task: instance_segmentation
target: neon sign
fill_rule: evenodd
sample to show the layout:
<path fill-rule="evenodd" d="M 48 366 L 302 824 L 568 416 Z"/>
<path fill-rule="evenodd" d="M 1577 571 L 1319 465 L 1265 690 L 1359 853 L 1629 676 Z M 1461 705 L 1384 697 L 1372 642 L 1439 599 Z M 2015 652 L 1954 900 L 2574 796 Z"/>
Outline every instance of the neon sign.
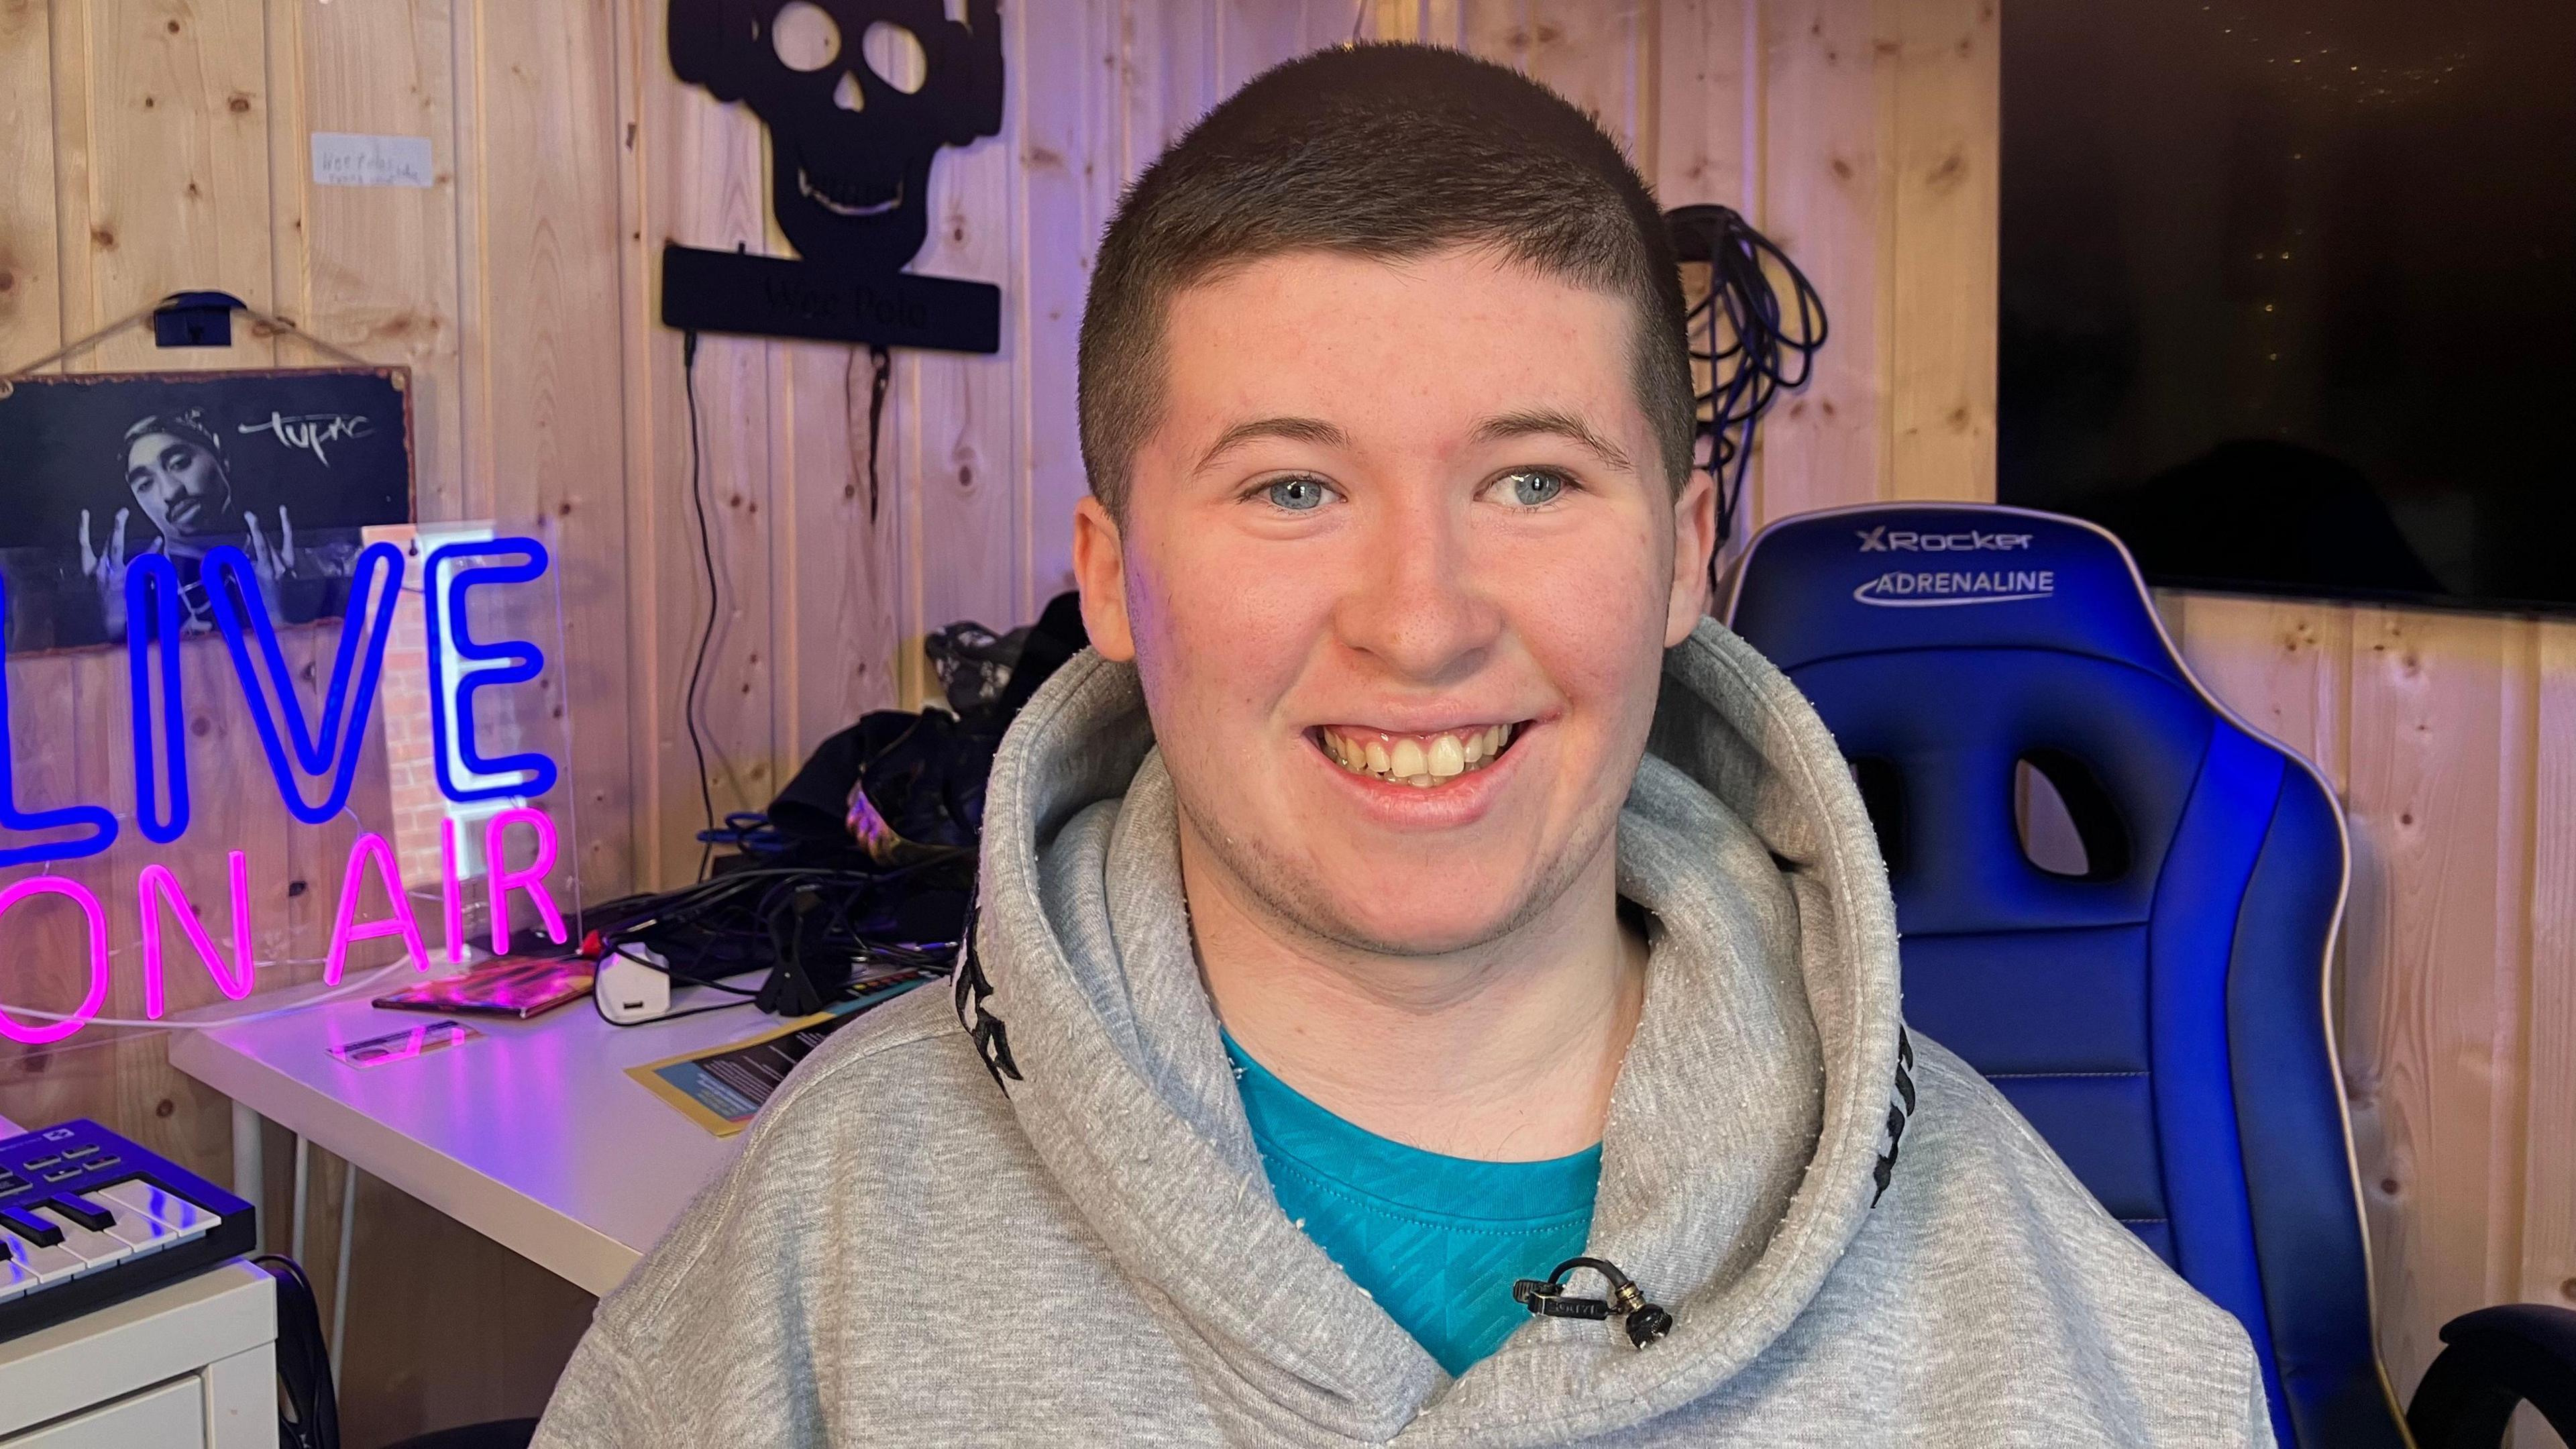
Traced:
<path fill-rule="evenodd" d="M 505 801 L 481 822 L 493 950 L 509 952 L 512 896 L 523 895 L 550 941 L 566 942 L 567 924 L 545 882 L 560 853 L 556 826 L 546 812 L 521 802 L 548 794 L 561 777 L 557 762 L 542 752 L 485 755 L 472 706 L 478 692 L 533 682 L 544 671 L 545 654 L 530 640 L 476 638 L 467 621 L 471 593 L 536 583 L 550 565 L 546 548 L 533 537 L 447 543 L 428 554 L 419 587 L 436 785 L 443 799 L 461 805 Z M 407 566 L 403 548 L 376 541 L 357 557 L 335 656 L 319 691 L 318 718 L 308 714 L 250 559 L 229 545 L 210 549 L 201 566 L 206 592 L 281 802 L 303 824 L 326 825 L 347 810 L 370 720 L 379 700 Z M 147 554 L 132 562 L 125 579 L 135 825 L 149 841 L 167 846 L 187 835 L 192 818 L 181 661 L 181 579 L 168 557 Z M 144 865 L 135 882 L 146 1016 L 164 1015 L 167 964 L 162 924 L 169 919 L 227 998 L 248 997 L 255 972 L 247 855 L 228 852 L 226 885 L 231 915 L 229 960 L 173 871 L 159 862 Z M 347 858 L 325 961 L 325 981 L 340 982 L 351 946 L 377 938 L 399 939 L 418 970 L 430 969 L 429 951 L 391 843 L 372 829 L 357 836 Z M 0 673 L 0 867 L 88 858 L 109 849 L 121 831 L 115 812 L 94 803 L 25 811 L 16 802 L 5 670 Z M 30 1026 L 0 1011 L 0 1037 L 31 1045 L 63 1040 L 96 1018 L 108 997 L 111 963 L 105 908 L 89 887 L 68 878 L 41 874 L 0 887 L 0 923 L 19 905 L 43 894 L 68 898 L 83 912 L 90 978 L 84 1000 L 62 1021 Z M 464 959 L 464 896 L 456 818 L 439 820 L 444 956 L 451 965 Z M 533 835 L 533 863 L 511 868 L 506 848 L 515 830 Z M 391 903 L 384 916 L 361 916 L 369 878 Z M 6 635 L 7 587 L 0 581 L 0 636 Z M 320 780 L 320 799 L 311 798 L 305 776 Z"/>

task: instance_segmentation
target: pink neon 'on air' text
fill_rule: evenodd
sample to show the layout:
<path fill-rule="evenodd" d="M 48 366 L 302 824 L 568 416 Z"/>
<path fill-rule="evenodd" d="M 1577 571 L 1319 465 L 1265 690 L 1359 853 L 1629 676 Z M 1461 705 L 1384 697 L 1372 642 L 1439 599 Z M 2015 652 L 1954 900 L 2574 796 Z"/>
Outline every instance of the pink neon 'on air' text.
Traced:
<path fill-rule="evenodd" d="M 256 936 L 246 854 L 236 849 L 227 856 L 232 951 L 228 960 L 174 872 L 159 862 L 143 866 L 136 881 L 145 1017 L 157 1021 L 165 1014 L 169 958 L 162 938 L 165 911 L 223 994 L 236 1001 L 251 995 L 256 975 Z M 348 856 L 325 960 L 325 982 L 341 982 L 351 945 L 371 939 L 399 937 L 418 970 L 430 970 L 429 953 L 394 851 L 381 834 L 369 832 L 355 839 Z M 525 892 L 548 938 L 558 946 L 568 940 L 567 922 L 545 882 L 559 855 L 559 834 L 549 815 L 533 807 L 516 807 L 496 813 L 485 825 L 488 900 L 495 954 L 510 951 L 510 892 Z M 0 887 L 0 922 L 33 895 L 57 895 L 73 901 L 84 914 L 88 944 L 89 987 L 79 1006 L 61 1021 L 30 1026 L 0 1010 L 0 1038 L 34 1046 L 64 1040 L 101 1012 L 109 995 L 112 963 L 104 909 L 95 894 L 77 881 L 57 876 L 35 876 Z M 446 960 L 453 965 L 464 960 L 464 915 L 454 823 L 442 821 L 442 914 Z M 507 831 L 523 824 L 534 834 L 534 855 L 526 867 L 507 864 Z M 370 874 L 388 902 L 388 914 L 362 919 L 359 914 Z"/>
<path fill-rule="evenodd" d="M 0 919 L 26 898 L 40 893 L 67 896 L 81 907 L 87 923 L 89 987 L 85 998 L 68 1019 L 39 1027 L 25 1026 L 0 1011 L 0 1034 L 25 1045 L 41 1045 L 67 1038 L 96 1016 L 106 1001 L 111 976 L 105 912 L 95 895 L 78 883 L 61 877 L 39 876 L 16 881 L 0 891 Z"/>
<path fill-rule="evenodd" d="M 176 876 L 163 863 L 146 864 L 138 878 L 138 903 L 143 966 L 146 1018 L 157 1021 L 164 1013 L 165 965 L 159 915 L 165 903 L 175 912 L 182 933 L 227 997 L 238 1000 L 250 995 L 255 971 L 254 935 L 251 921 L 246 854 L 238 850 L 228 853 L 228 877 L 234 949 L 229 967 L 223 960 Z"/>
<path fill-rule="evenodd" d="M 550 940 L 559 946 L 568 940 L 565 921 L 543 882 L 557 858 L 558 840 L 554 825 L 544 811 L 521 806 L 496 813 L 486 824 L 485 859 L 488 873 L 492 946 L 495 955 L 510 954 L 510 915 L 508 893 L 513 889 L 524 889 L 535 906 Z M 536 853 L 530 867 L 513 870 L 505 863 L 506 828 L 513 823 L 528 823 L 536 836 Z"/>

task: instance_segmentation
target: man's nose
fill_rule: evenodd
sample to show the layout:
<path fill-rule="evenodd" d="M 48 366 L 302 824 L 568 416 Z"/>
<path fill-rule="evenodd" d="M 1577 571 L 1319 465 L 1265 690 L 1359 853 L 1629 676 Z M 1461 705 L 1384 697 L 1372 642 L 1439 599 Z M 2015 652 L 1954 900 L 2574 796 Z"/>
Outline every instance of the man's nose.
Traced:
<path fill-rule="evenodd" d="M 1337 627 L 1345 645 L 1377 659 L 1391 672 L 1412 680 L 1439 684 L 1476 669 L 1500 632 L 1502 613 L 1476 570 L 1463 510 L 1444 500 L 1424 500 L 1374 521 L 1362 561 L 1337 611 Z"/>

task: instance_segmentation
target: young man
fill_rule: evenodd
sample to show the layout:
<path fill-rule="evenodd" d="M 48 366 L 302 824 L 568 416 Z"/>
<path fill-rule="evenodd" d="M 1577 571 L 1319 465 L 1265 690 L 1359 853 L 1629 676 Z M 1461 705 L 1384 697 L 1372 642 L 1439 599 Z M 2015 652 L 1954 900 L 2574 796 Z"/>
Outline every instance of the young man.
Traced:
<path fill-rule="evenodd" d="M 1989 1086 L 1900 1023 L 1892 910 L 1869 826 L 1833 744 L 1794 688 L 1703 613 L 1713 532 L 1709 484 L 1689 469 L 1690 405 L 1676 269 L 1646 188 L 1592 123 L 1534 83 L 1451 52 L 1368 46 L 1276 69 L 1221 106 L 1138 182 L 1106 238 L 1082 330 L 1081 419 L 1094 496 L 1080 507 L 1075 557 L 1095 653 L 1065 666 L 1017 720 L 990 779 L 978 924 L 952 993 L 893 1005 L 808 1062 L 747 1135 L 742 1157 L 600 1310 L 539 1435 L 540 1445 L 1066 1444 L 2266 1444 L 2271 1436 L 2246 1335 L 2106 1215 Z"/>

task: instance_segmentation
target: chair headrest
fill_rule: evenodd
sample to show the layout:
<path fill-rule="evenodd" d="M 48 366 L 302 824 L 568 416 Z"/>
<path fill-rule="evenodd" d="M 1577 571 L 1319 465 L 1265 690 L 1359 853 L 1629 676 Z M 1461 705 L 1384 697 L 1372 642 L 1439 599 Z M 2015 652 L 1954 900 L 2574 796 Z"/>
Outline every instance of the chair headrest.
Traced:
<path fill-rule="evenodd" d="M 2034 648 L 2112 659 L 2185 681 L 2134 563 L 2114 535 L 2083 520 L 2009 507 L 1960 503 L 1908 503 L 1864 506 L 1793 515 L 1762 530 L 1739 562 L 1726 618 L 1785 671 L 1842 655 L 1951 648 Z"/>

